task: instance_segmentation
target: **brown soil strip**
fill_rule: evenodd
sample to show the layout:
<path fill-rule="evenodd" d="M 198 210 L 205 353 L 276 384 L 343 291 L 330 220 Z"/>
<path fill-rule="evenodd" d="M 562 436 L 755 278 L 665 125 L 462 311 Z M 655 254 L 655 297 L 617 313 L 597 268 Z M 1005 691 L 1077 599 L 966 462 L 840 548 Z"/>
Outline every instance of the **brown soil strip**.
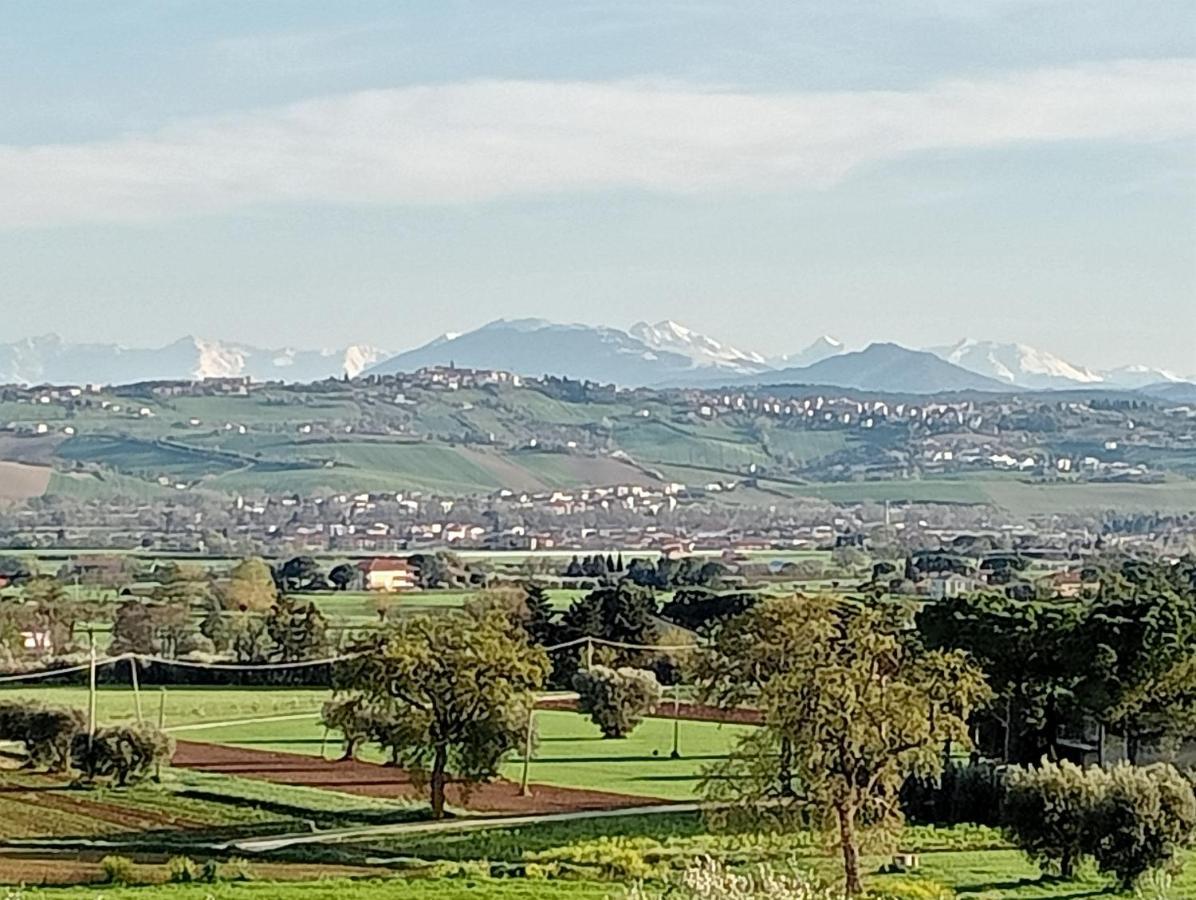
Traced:
<path fill-rule="evenodd" d="M 257 779 L 275 783 L 321 788 L 357 795 L 422 801 L 427 799 L 427 790 L 413 784 L 410 775 L 401 769 L 358 761 L 342 762 L 282 752 L 238 748 L 219 745 L 179 741 L 172 764 L 180 767 Z M 521 796 L 517 785 L 503 778 L 465 790 L 463 785 L 452 784 L 446 789 L 449 805 L 475 812 L 509 814 L 631 808 L 659 802 L 652 798 L 536 784 L 531 786 L 532 796 Z"/>

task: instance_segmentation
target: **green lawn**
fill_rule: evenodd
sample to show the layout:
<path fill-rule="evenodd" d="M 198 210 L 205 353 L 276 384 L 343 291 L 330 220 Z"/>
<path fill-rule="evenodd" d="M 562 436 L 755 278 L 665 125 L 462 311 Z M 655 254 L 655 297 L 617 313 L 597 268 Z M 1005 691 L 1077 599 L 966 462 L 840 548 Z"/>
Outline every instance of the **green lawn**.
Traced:
<path fill-rule="evenodd" d="M 586 717 L 571 712 L 541 710 L 535 715 L 540 739 L 529 771 L 534 782 L 607 791 L 668 800 L 691 800 L 697 797 L 701 770 L 725 755 L 743 726 L 695 722 L 679 722 L 678 730 L 682 759 L 672 761 L 673 722 L 666 719 L 646 719 L 627 740 L 604 740 Z M 192 740 L 318 756 L 325 738 L 317 713 L 330 693 L 320 689 L 143 688 L 143 715 L 155 721 L 161 696 L 165 696 L 167 729 L 183 727 L 175 736 Z M 136 712 L 132 689 L 107 685 L 98 691 L 97 712 L 102 722 L 130 721 Z M 85 708 L 88 693 L 81 687 L 5 688 L 4 697 L 34 697 L 48 703 Z M 516 755 L 503 768 L 504 776 L 519 779 L 523 759 Z M 191 726 L 260 718 L 270 721 L 196 728 Z M 337 751 L 337 737 L 330 734 L 325 750 L 330 759 Z M 383 761 L 383 753 L 367 749 L 361 758 Z"/>
<path fill-rule="evenodd" d="M 596 727 L 580 714 L 557 711 L 539 711 L 536 716 L 540 742 L 531 760 L 530 775 L 532 782 L 607 791 L 667 800 L 692 800 L 698 796 L 701 769 L 725 756 L 741 726 L 722 726 L 710 723 L 682 722 L 678 725 L 682 759 L 670 760 L 674 723 L 663 719 L 650 719 L 641 724 L 629 739 L 604 741 Z M 316 716 L 310 718 L 199 729 L 185 732 L 186 739 L 310 755 L 320 754 L 324 733 Z M 511 779 L 519 779 L 523 760 L 516 755 L 503 767 L 502 774 Z M 362 758 L 383 761 L 384 755 L 373 747 L 362 753 Z M 336 736 L 331 736 L 325 750 L 330 759 L 337 751 Z"/>
<path fill-rule="evenodd" d="M 165 696 L 165 724 L 168 729 L 183 725 L 252 718 L 309 714 L 314 717 L 329 695 L 328 690 L 283 688 L 169 687 L 164 689 L 145 686 L 141 692 L 144 717 L 156 722 L 160 704 Z M 135 698 L 130 686 L 104 685 L 97 691 L 97 713 L 100 722 L 128 722 L 135 716 Z M 17 687 L 5 685 L 0 693 L 5 699 L 20 698 L 37 699 L 51 704 L 86 708 L 88 691 L 83 687 Z"/>

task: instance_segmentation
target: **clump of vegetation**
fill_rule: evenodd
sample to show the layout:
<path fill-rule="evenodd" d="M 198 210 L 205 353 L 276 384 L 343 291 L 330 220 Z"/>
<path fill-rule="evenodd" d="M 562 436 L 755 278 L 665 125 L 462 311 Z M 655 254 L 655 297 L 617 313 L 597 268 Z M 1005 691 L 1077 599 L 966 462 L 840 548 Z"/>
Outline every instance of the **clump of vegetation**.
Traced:
<path fill-rule="evenodd" d="M 176 856 L 169 859 L 167 865 L 167 873 L 168 881 L 172 883 L 190 883 L 198 881 L 201 875 L 200 867 L 191 858 L 184 856 Z"/>
<path fill-rule="evenodd" d="M 874 900 L 955 900 L 957 894 L 949 888 L 931 879 L 911 878 L 907 879 L 890 880 L 875 894 L 869 896 Z"/>
<path fill-rule="evenodd" d="M 573 686 L 579 695 L 579 710 L 589 715 L 591 719 L 602 731 L 604 738 L 624 738 L 631 734 L 644 718 L 655 710 L 661 699 L 662 689 L 652 671 L 629 668 L 612 669 L 604 666 L 595 666 L 590 669 L 580 671 L 573 677 Z"/>
<path fill-rule="evenodd" d="M 44 705 L 36 702 L 15 700 L 0 702 L 0 740 L 20 742 L 24 745 L 27 757 L 26 765 L 31 768 L 44 768 L 56 772 L 66 770 L 70 766 L 72 740 L 84 727 L 84 715 L 78 710 Z"/>
<path fill-rule="evenodd" d="M 1063 763 L 1044 763 L 1041 767 L 1016 769 L 1009 772 L 1003 816 L 1008 837 L 1045 870 L 1066 878 L 1074 877 L 1077 865 L 1091 844 L 1088 829 L 1093 821 L 1099 790 L 1094 776 L 1074 764 Z"/>
<path fill-rule="evenodd" d="M 756 829 L 815 824 L 841 849 L 847 894 L 854 896 L 863 893 L 860 854 L 866 842 L 883 846 L 904 822 L 898 802 L 900 789 L 910 777 L 936 778 L 944 767 L 944 745 L 970 745 L 968 722 L 973 710 L 990 696 L 982 674 L 961 651 L 927 651 L 906 639 L 900 618 L 877 609 L 861 609 L 829 594 L 799 598 L 769 598 L 717 628 L 711 649 L 694 660 L 703 699 L 728 708 L 754 701 L 764 713 L 764 727 L 743 734 L 730 758 L 707 781 L 707 794 L 732 816 L 746 820 Z"/>
<path fill-rule="evenodd" d="M 811 876 L 802 872 L 780 872 L 766 865 L 749 872 L 735 872 L 724 863 L 709 856 L 698 857 L 662 890 L 650 889 L 639 883 L 626 890 L 622 900 L 662 900 L 667 897 L 671 900 L 844 900 L 843 892 L 822 885 Z"/>
<path fill-rule="evenodd" d="M 173 753 L 174 743 L 169 736 L 155 728 L 144 725 L 125 725 L 98 728 L 93 735 L 81 731 L 74 736 L 71 751 L 72 761 L 88 783 L 107 778 L 121 787 L 144 780 L 158 765 L 168 762 Z"/>
<path fill-rule="evenodd" d="M 1066 763 L 1045 763 L 1037 769 L 1014 770 L 1010 775 L 1005 807 L 1006 829 L 1011 839 L 1045 869 L 1071 879 L 1083 857 L 1094 859 L 1101 872 L 1115 875 L 1122 889 L 1128 889 L 1150 872 L 1174 867 L 1179 852 L 1196 841 L 1196 797 L 1191 786 L 1172 765 L 1161 764 L 1139 767 L 1124 763 L 1109 769 L 1086 769 Z"/>
<path fill-rule="evenodd" d="M 118 885 L 131 885 L 137 882 L 135 866 L 132 860 L 127 857 L 116 855 L 104 856 L 100 863 L 100 867 L 103 879 L 107 883 Z"/>
<path fill-rule="evenodd" d="M 486 609 L 443 614 L 410 616 L 390 625 L 384 632 L 369 637 L 353 648 L 363 653 L 336 667 L 333 684 L 351 698 L 359 698 L 376 718 L 370 736 L 390 752 L 392 760 L 410 770 L 416 778 L 429 784 L 432 817 L 443 818 L 450 771 L 460 783 L 474 784 L 494 776 L 503 757 L 524 742 L 535 691 L 543 686 L 550 665 L 543 649 L 530 647 L 525 636 L 498 610 Z"/>
<path fill-rule="evenodd" d="M 1138 767 L 1122 764 L 1108 771 L 1101 797 L 1095 809 L 1093 854 L 1101 872 L 1114 874 L 1123 889 L 1131 887 L 1148 872 L 1173 866 L 1180 850 L 1191 845 L 1196 837 L 1196 800 L 1192 788 L 1172 765 Z"/>

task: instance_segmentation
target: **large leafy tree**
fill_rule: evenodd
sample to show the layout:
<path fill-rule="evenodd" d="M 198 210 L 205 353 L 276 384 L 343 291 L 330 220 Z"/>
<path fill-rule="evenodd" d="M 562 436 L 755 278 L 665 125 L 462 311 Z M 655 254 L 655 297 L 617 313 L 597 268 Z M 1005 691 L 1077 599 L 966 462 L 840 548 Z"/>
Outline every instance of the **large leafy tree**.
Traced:
<path fill-rule="evenodd" d="M 302 606 L 288 596 L 282 596 L 265 617 L 266 630 L 274 646 L 274 652 L 280 662 L 293 662 L 318 659 L 328 652 L 327 625 L 325 617 L 312 602 Z"/>
<path fill-rule="evenodd" d="M 1102 577 L 1081 632 L 1092 653 L 1084 699 L 1094 715 L 1113 730 L 1126 735 L 1131 760 L 1135 759 L 1142 738 L 1185 737 L 1195 734 L 1196 704 L 1196 562 L 1187 558 L 1175 564 L 1128 561 Z"/>
<path fill-rule="evenodd" d="M 1061 755 L 1058 743 L 1061 727 L 1078 722 L 1082 715 L 1079 696 L 1091 672 L 1093 651 L 1080 632 L 1086 611 L 1080 602 L 1020 600 L 993 591 L 940 600 L 925 607 L 916 618 L 919 632 L 929 649 L 963 650 L 980 664 L 999 700 L 991 707 L 1004 732 L 1002 754 L 1006 761 L 1035 762 L 1044 757 L 1059 759 Z"/>
<path fill-rule="evenodd" d="M 903 821 L 897 795 L 909 776 L 935 777 L 941 772 L 948 744 L 968 744 L 968 719 L 973 709 L 989 695 L 982 675 L 965 654 L 955 651 L 928 651 L 906 637 L 894 617 L 826 595 L 812 597 L 770 598 L 720 628 L 699 669 L 707 699 L 725 702 L 742 698 L 750 691 L 764 714 L 764 727 L 744 736 L 724 767 L 706 782 L 711 798 L 753 815 L 819 824 L 840 846 L 847 891 L 854 895 L 862 892 L 860 854 L 865 843 L 889 835 Z M 739 686 L 745 677 L 754 682 L 750 688 Z"/>
<path fill-rule="evenodd" d="M 548 671 L 547 656 L 532 645 L 501 611 L 483 608 L 471 611 L 405 617 L 357 647 L 364 653 L 339 666 L 333 683 L 341 691 L 360 698 L 390 722 L 386 736 L 393 758 L 429 784 L 433 818 L 442 818 L 445 810 L 445 789 L 451 776 L 466 785 L 493 777 L 503 756 L 520 744 L 537 688 L 542 687 Z"/>
<path fill-rule="evenodd" d="M 264 560 L 254 557 L 242 561 L 232 569 L 227 580 L 221 587 L 220 598 L 225 609 L 235 611 L 253 611 L 264 612 L 270 609 L 276 602 L 278 593 L 271 568 Z"/>

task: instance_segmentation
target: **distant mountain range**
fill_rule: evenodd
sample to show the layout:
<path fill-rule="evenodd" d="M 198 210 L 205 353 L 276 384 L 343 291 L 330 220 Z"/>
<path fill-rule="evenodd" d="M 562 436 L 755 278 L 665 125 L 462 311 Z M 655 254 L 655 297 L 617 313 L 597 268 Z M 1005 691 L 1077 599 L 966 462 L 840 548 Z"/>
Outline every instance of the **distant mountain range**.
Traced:
<path fill-rule="evenodd" d="M 307 382 L 356 374 L 390 355 L 386 352 L 363 344 L 335 350 L 264 349 L 242 344 L 187 337 L 161 348 L 132 349 L 110 344 L 69 344 L 52 334 L 0 345 L 0 383 L 116 384 L 152 380 L 247 376 L 260 381 L 276 380 Z"/>
<path fill-rule="evenodd" d="M 558 324 L 539 319 L 499 320 L 462 335 L 445 335 L 417 349 L 402 353 L 368 370 L 373 373 L 392 373 L 451 363 L 466 367 L 505 369 L 527 375 L 556 374 L 624 385 L 675 386 L 716 386 L 722 384 L 826 384 L 869 390 L 917 393 L 959 390 L 1062 389 L 1083 388 L 1138 389 L 1152 384 L 1184 381 L 1173 373 L 1144 366 L 1098 372 L 1025 345 L 965 339 L 947 347 L 913 350 L 889 343 L 876 343 L 863 350 L 850 351 L 837 339 L 825 335 L 796 353 L 773 358 L 738 348 L 673 322 L 637 323 L 626 332 L 608 327 Z"/>
<path fill-rule="evenodd" d="M 794 353 L 771 357 L 730 345 L 671 321 L 637 323 L 626 331 L 611 327 L 556 323 L 541 319 L 500 319 L 463 334 L 445 334 L 422 346 L 393 355 L 364 344 L 333 350 L 264 349 L 238 343 L 187 337 L 160 349 L 131 349 L 109 344 L 69 344 L 52 335 L 0 345 L 0 383 L 127 383 L 142 380 L 242 376 L 261 381 L 309 382 L 333 377 L 396 373 L 438 364 L 507 370 L 530 376 L 557 375 L 629 386 L 689 386 L 815 384 L 904 393 L 980 390 L 992 391 L 1094 388 L 1141 390 L 1163 399 L 1180 399 L 1196 388 L 1177 374 L 1144 365 L 1097 371 L 1023 344 L 964 339 L 952 345 L 919 350 L 881 342 L 853 351 L 832 336 L 822 336 Z"/>

